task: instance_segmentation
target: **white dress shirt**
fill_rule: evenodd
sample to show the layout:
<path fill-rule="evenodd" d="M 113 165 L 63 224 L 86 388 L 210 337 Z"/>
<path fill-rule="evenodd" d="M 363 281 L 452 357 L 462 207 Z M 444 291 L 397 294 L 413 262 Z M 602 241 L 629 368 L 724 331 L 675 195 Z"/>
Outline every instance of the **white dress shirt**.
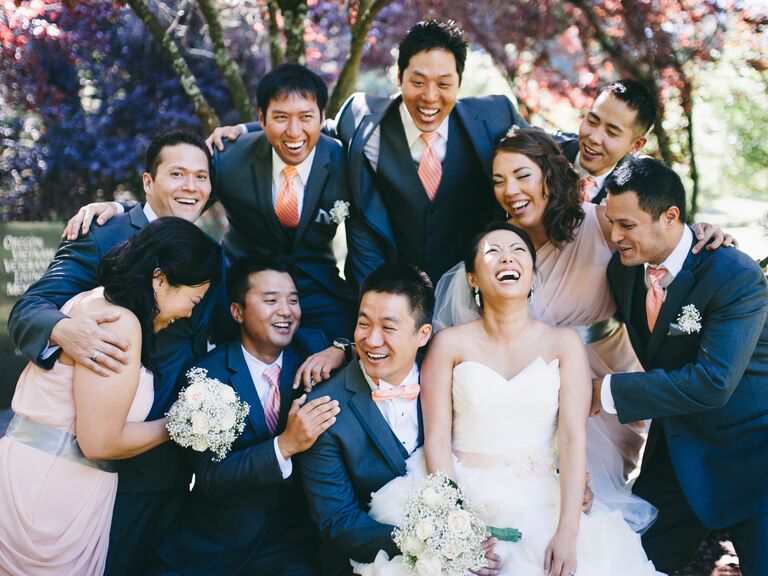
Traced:
<path fill-rule="evenodd" d="M 664 261 L 654 268 L 664 267 L 668 272 L 661 284 L 666 297 L 666 292 L 667 288 L 681 271 L 692 245 L 693 237 L 691 229 L 685 224 L 680 240 L 674 249 Z M 602 407 L 607 413 L 616 414 L 617 412 L 611 390 L 610 386 L 611 382 L 611 375 L 609 374 L 604 377 L 601 389 L 601 403 Z M 645 271 L 650 266 L 647 262 L 644 266 Z M 648 284 L 647 274 L 645 280 L 647 288 Z"/>
<path fill-rule="evenodd" d="M 298 214 L 300 219 L 302 213 L 304 193 L 309 176 L 316 151 L 316 146 L 309 154 L 306 159 L 299 164 L 295 166 L 298 173 L 292 183 L 297 195 Z M 272 151 L 272 204 L 275 206 L 279 192 L 285 179 L 282 170 L 286 165 L 273 148 Z"/>
<path fill-rule="evenodd" d="M 263 377 L 263 373 L 271 366 L 276 365 L 282 368 L 282 363 L 283 357 L 282 352 L 273 364 L 268 365 L 249 353 L 245 348 L 241 346 L 242 351 L 253 382 L 262 407 L 265 411 L 269 393 L 270 386 Z M 273 440 L 274 449 L 283 479 L 288 478 L 292 472 L 292 462 L 290 458 L 286 460 L 282 455 L 278 445 L 277 436 Z"/>
<path fill-rule="evenodd" d="M 418 444 L 419 427 L 418 418 L 418 398 L 412 399 L 404 399 L 399 397 L 381 401 L 374 401 L 377 407 L 398 439 L 409 454 L 413 453 Z M 378 387 L 366 373 L 362 363 L 360 363 L 361 370 L 372 391 L 379 389 L 384 390 L 397 387 L 380 379 Z M 400 385 L 419 384 L 419 370 L 415 363 L 413 368 Z"/>
<path fill-rule="evenodd" d="M 413 120 L 404 103 L 400 102 L 399 111 L 412 159 L 418 164 L 426 148 L 426 144 L 420 136 L 422 133 Z M 364 147 L 364 153 L 375 171 L 377 171 L 381 138 L 381 126 L 379 125 L 374 130 Z M 446 117 L 436 131 L 440 136 L 431 144 L 438 162 L 442 163 L 446 156 L 449 124 L 449 116 Z"/>
<path fill-rule="evenodd" d="M 591 200 L 598 194 L 603 187 L 604 182 L 608 175 L 614 170 L 616 165 L 612 166 L 609 170 L 605 171 L 601 176 L 596 176 L 590 173 L 580 165 L 580 152 L 579 150 L 574 161 L 573 166 L 579 177 L 579 178 L 590 177 L 596 182 L 596 186 L 589 194 Z"/>

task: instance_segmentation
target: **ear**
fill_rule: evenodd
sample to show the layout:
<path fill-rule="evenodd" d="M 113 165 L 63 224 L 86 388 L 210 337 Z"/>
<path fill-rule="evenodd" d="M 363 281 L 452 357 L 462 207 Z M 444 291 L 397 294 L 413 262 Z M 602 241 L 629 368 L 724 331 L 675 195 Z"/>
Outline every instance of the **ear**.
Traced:
<path fill-rule="evenodd" d="M 637 138 L 633 143 L 630 149 L 629 153 L 636 154 L 640 152 L 647 142 L 647 137 L 644 135 Z"/>
<path fill-rule="evenodd" d="M 238 324 L 242 324 L 244 320 L 243 309 L 241 305 L 236 302 L 230 303 L 230 312 L 233 318 Z"/>
<path fill-rule="evenodd" d="M 323 124 L 325 123 L 326 119 L 326 115 L 325 111 L 322 111 L 320 115 L 320 123 Z"/>
<path fill-rule="evenodd" d="M 262 112 L 261 108 L 259 108 L 258 113 L 258 120 L 262 127 L 265 125 L 264 116 L 263 112 Z"/>
<path fill-rule="evenodd" d="M 676 206 L 670 206 L 662 215 L 661 217 L 665 225 L 669 226 L 676 223 L 680 220 L 680 209 Z"/>
<path fill-rule="evenodd" d="M 150 197 L 152 193 L 153 179 L 150 173 L 144 171 L 142 178 L 143 187 L 146 197 Z"/>
<path fill-rule="evenodd" d="M 422 347 L 427 344 L 432 334 L 433 328 L 431 324 L 424 324 L 419 328 L 418 333 L 418 337 L 419 347 Z"/>
<path fill-rule="evenodd" d="M 153 272 L 152 279 L 152 288 L 155 293 L 167 282 L 167 278 L 164 272 L 162 272 L 159 268 L 155 268 Z"/>
<path fill-rule="evenodd" d="M 466 273 L 466 275 L 467 281 L 471 288 L 477 288 L 477 284 L 474 273 L 469 272 L 471 273 Z"/>

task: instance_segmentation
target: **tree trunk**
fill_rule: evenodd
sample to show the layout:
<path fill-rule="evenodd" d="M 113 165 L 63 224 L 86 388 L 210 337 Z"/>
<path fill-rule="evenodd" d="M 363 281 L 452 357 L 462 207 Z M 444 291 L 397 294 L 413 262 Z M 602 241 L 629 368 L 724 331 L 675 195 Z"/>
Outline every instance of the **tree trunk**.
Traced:
<path fill-rule="evenodd" d="M 157 17 L 151 10 L 145 0 L 127 0 L 127 2 L 143 22 L 170 62 L 181 83 L 182 87 L 192 102 L 194 110 L 200 119 L 207 134 L 219 125 L 219 120 L 214 110 L 200 90 L 197 80 L 180 51 L 177 44 L 166 32 L 163 26 Z"/>
<path fill-rule="evenodd" d="M 348 4 L 348 17 L 351 36 L 348 55 L 330 98 L 327 112 L 327 116 L 335 116 L 343 103 L 353 92 L 355 88 L 367 36 L 377 15 L 392 0 L 374 0 L 371 4 L 368 0 L 359 2 L 356 22 L 352 22 L 351 13 L 352 7 Z"/>
<path fill-rule="evenodd" d="M 283 61 L 283 56 L 281 44 L 281 37 L 279 27 L 277 21 L 277 14 L 278 8 L 276 0 L 267 0 L 269 40 L 271 62 L 273 68 L 279 66 Z"/>
<path fill-rule="evenodd" d="M 213 45 L 216 64 L 223 76 L 238 113 L 241 122 L 249 122 L 255 119 L 254 110 L 249 98 L 248 93 L 237 66 L 231 57 L 225 45 L 223 30 L 219 20 L 217 10 L 212 0 L 198 0 L 199 7 L 208 25 L 212 44 Z"/>
<path fill-rule="evenodd" d="M 306 49 L 304 39 L 304 24 L 307 13 L 307 0 L 277 0 L 283 19 L 283 31 L 286 39 L 285 58 L 286 62 L 295 62 L 304 63 Z"/>
<path fill-rule="evenodd" d="M 688 151 L 690 171 L 690 176 L 692 184 L 691 206 L 688 214 L 687 221 L 693 223 L 698 209 L 698 199 L 700 190 L 699 185 L 699 177 L 695 154 L 694 141 L 693 108 L 693 88 L 690 83 L 686 80 L 682 90 L 682 101 L 684 113 L 687 120 L 687 124 L 686 131 L 688 143 Z"/>

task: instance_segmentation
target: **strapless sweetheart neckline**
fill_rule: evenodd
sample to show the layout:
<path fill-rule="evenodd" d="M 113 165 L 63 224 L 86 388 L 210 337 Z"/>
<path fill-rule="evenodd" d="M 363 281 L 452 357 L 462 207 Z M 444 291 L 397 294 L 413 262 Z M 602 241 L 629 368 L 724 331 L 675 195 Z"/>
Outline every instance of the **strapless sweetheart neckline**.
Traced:
<path fill-rule="evenodd" d="M 481 362 L 473 360 L 465 360 L 455 365 L 454 370 L 463 365 L 471 364 L 473 365 L 477 365 L 484 368 L 505 382 L 510 383 L 529 371 L 535 365 L 542 364 L 546 367 L 548 367 L 559 362 L 559 358 L 555 358 L 547 363 L 540 354 L 514 375 L 509 378 L 506 377 L 493 368 Z"/>

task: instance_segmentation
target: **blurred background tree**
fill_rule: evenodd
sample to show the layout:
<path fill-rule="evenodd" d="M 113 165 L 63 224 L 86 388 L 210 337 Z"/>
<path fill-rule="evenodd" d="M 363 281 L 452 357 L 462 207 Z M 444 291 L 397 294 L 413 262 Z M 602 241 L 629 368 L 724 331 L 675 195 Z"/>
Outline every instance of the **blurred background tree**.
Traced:
<path fill-rule="evenodd" d="M 409 25 L 424 16 L 451 17 L 465 27 L 473 47 L 462 93 L 505 92 L 516 98 L 528 120 L 547 127 L 575 131 L 579 112 L 590 102 L 600 84 L 621 77 L 636 77 L 654 90 L 662 112 L 650 149 L 687 177 L 693 214 L 703 196 L 710 199 L 726 193 L 768 198 L 768 123 L 766 33 L 768 10 L 758 1 L 608 0 L 599 1 L 419 0 L 126 0 L 110 2 L 99 0 L 0 0 L 0 220 L 64 219 L 83 203 L 128 191 L 140 197 L 141 155 L 149 137 L 158 129 L 182 126 L 207 132 L 218 123 L 229 124 L 253 119 L 255 86 L 269 68 L 283 61 L 301 61 L 323 76 L 333 88 L 328 113 L 332 116 L 353 90 L 361 89 L 384 94 L 396 89 L 392 71 L 397 42 Z"/>

